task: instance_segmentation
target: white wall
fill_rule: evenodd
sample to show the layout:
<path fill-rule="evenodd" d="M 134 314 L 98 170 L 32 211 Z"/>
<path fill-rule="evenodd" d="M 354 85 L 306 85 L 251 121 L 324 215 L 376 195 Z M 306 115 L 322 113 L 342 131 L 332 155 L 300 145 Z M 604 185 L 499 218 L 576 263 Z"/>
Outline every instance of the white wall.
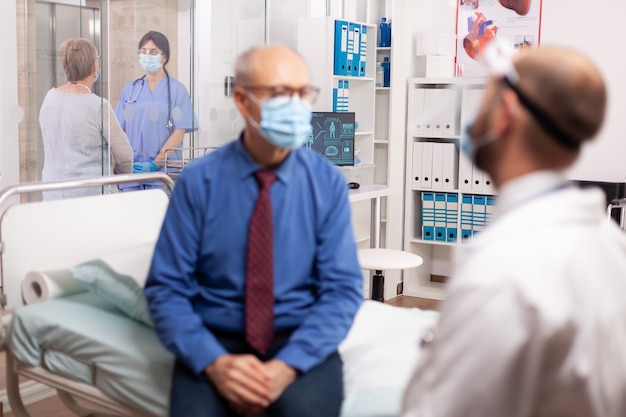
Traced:
<path fill-rule="evenodd" d="M 626 73 L 622 64 L 626 64 L 623 49 L 623 42 L 621 30 L 626 14 L 626 3 L 619 1 L 543 0 L 541 44 L 556 44 L 574 47 L 591 57 L 602 71 L 608 85 L 609 97 L 607 117 L 603 128 L 596 140 L 584 149 L 582 157 L 569 175 L 574 179 L 614 182 L 623 182 L 626 177 L 626 140 L 624 132 L 626 101 Z"/>

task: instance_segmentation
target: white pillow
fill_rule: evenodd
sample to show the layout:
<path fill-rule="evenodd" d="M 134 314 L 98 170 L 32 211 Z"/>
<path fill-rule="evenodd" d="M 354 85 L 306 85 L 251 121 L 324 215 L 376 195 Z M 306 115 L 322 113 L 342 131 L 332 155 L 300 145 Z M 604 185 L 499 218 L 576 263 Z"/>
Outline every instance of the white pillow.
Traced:
<path fill-rule="evenodd" d="M 153 326 L 150 316 L 143 288 L 150 266 L 155 243 L 153 242 L 103 256 L 99 259 L 88 261 L 74 267 L 70 270 L 75 279 L 82 283 L 93 293 L 115 305 L 128 316 L 149 326 Z"/>

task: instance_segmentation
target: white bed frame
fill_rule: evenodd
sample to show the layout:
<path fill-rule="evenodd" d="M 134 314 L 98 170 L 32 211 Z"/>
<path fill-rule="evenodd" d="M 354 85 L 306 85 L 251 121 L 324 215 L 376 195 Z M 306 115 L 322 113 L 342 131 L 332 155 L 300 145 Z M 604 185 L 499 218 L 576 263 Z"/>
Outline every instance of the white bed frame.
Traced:
<path fill-rule="evenodd" d="M 4 208 L 0 213 L 0 275 L 3 293 L 0 300 L 6 308 L 11 309 L 22 305 L 20 282 L 28 271 L 68 268 L 101 255 L 133 247 L 139 244 L 156 241 L 169 200 L 166 188 L 171 193 L 174 184 L 170 176 L 163 173 L 148 173 L 42 183 L 23 184 L 5 189 L 0 195 L 0 207 Z M 19 387 L 20 376 L 56 389 L 61 401 L 77 416 L 100 416 L 104 417 L 121 416 L 135 417 L 146 415 L 113 399 L 93 386 L 73 381 L 54 374 L 40 367 L 35 367 L 18 362 L 6 345 L 4 327 L 11 319 L 10 315 L 4 318 L 0 332 L 0 350 L 4 350 L 6 355 L 7 395 L 11 410 L 16 417 L 30 417 L 21 398 Z M 159 180 L 165 185 L 163 190 L 157 189 L 125 193 L 118 193 L 51 201 L 17 204 L 12 197 L 26 193 L 94 186 L 103 186 L 134 182 Z M 86 400 L 87 405 L 77 400 Z M 8 204 L 11 199 L 14 204 Z"/>

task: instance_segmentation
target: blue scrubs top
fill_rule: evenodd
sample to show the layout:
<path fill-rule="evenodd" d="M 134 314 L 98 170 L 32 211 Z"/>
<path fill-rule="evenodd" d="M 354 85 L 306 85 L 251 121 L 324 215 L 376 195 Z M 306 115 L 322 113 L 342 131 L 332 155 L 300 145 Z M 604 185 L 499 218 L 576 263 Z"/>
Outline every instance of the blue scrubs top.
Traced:
<path fill-rule="evenodd" d="M 190 98 L 184 85 L 170 76 L 169 80 L 170 96 L 168 100 L 168 77 L 162 78 L 152 93 L 144 77 L 128 83 L 123 90 L 115 111 L 121 126 L 126 132 L 133 149 L 135 162 L 148 162 L 154 159 L 165 142 L 174 130 L 183 129 L 188 133 L 194 129 L 193 114 Z M 171 107 L 171 121 L 173 125 L 171 130 L 167 127 L 168 121 L 168 103 Z"/>

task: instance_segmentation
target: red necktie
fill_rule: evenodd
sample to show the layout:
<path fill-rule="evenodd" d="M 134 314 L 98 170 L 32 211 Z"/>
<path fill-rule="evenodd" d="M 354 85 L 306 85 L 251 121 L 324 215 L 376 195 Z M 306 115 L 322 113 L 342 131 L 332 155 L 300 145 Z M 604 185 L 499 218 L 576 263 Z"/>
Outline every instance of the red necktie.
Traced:
<path fill-rule="evenodd" d="M 256 171 L 255 176 L 260 188 L 259 194 L 254 211 L 251 218 L 249 229 L 246 270 L 245 301 L 245 318 L 246 340 L 251 347 L 261 354 L 265 354 L 272 340 L 274 331 L 273 315 L 274 299 L 274 289 L 273 280 L 274 276 L 273 261 L 273 232 L 272 205 L 270 197 L 270 187 L 277 176 L 271 171 Z"/>

